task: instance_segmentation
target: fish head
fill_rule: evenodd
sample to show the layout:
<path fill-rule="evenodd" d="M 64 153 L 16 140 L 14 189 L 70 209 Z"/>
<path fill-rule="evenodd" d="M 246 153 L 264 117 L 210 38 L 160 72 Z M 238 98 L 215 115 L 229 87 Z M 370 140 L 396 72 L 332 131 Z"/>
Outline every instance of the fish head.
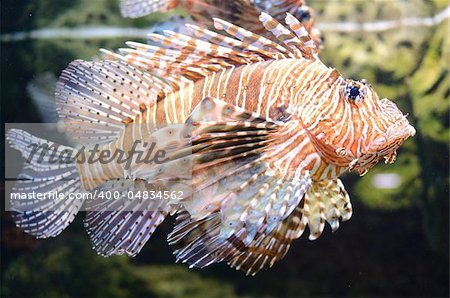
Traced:
<path fill-rule="evenodd" d="M 334 86 L 331 96 L 327 98 L 327 104 L 316 107 L 316 118 L 309 117 L 303 118 L 308 125 L 310 137 L 317 151 L 323 160 L 329 164 L 333 164 L 343 169 L 356 170 L 362 175 L 384 158 L 387 164 L 395 161 L 397 149 L 410 137 L 414 136 L 416 130 L 409 123 L 406 116 L 401 112 L 395 103 L 385 98 L 381 99 L 366 80 L 355 81 L 339 78 Z"/>
<path fill-rule="evenodd" d="M 354 80 L 344 80 L 340 87 L 340 100 L 343 100 L 349 111 L 349 124 L 353 129 L 350 139 L 354 142 L 348 142 L 345 149 L 348 154 L 349 170 L 355 169 L 362 175 L 384 158 L 386 163 L 392 163 L 396 160 L 397 149 L 410 137 L 415 136 L 415 131 L 414 126 L 410 125 L 406 115 L 403 114 L 394 102 L 386 98 L 381 99 L 366 80 L 352 81 Z"/>

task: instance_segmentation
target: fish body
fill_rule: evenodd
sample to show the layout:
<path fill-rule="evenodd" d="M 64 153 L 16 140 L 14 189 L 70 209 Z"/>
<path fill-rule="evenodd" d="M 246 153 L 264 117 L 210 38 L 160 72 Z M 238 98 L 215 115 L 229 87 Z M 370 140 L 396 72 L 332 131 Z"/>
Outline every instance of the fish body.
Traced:
<path fill-rule="evenodd" d="M 334 232 L 339 226 L 339 220 L 348 220 L 352 214 L 351 203 L 339 176 L 346 171 L 356 169 L 362 175 L 381 159 L 391 162 L 395 161 L 396 149 L 416 131 L 392 101 L 380 98 L 365 80 L 355 81 L 343 78 L 339 72 L 320 62 L 317 48 L 302 23 L 288 13 L 285 26 L 263 12 L 259 18 L 265 29 L 272 34 L 276 42 L 219 19 L 215 19 L 216 29 L 225 31 L 230 37 L 191 25 L 192 36 L 169 32 L 164 35 L 153 34 L 149 38 L 161 46 L 128 43 L 129 47 L 117 53 L 106 51 L 106 60 L 96 62 L 74 61 L 63 71 L 56 89 L 57 109 L 67 133 L 80 143 L 97 147 L 99 156 L 103 152 L 124 152 L 130 156 L 136 141 L 145 145 L 153 139 L 159 140 L 159 147 L 170 153 L 170 167 L 165 167 L 173 179 L 162 179 L 162 167 L 134 162 L 126 164 L 82 161 L 47 173 L 48 180 L 62 181 L 57 187 L 65 191 L 105 189 L 123 191 L 170 189 L 181 181 L 182 168 L 190 169 L 190 189 L 181 200 L 166 201 L 86 202 L 87 215 L 85 223 L 95 249 L 103 255 L 125 254 L 136 255 L 156 228 L 168 214 L 177 214 L 176 225 L 168 240 L 175 248 L 177 259 L 197 268 L 224 261 L 250 275 L 271 266 L 285 255 L 292 241 L 300 236 L 308 225 L 312 241 L 321 235 L 327 221 Z M 16 217 L 17 224 L 30 233 L 40 237 L 56 236 L 68 225 L 79 207 L 67 204 L 55 211 L 37 211 L 32 215 L 21 213 Z M 27 153 L 27 143 L 43 141 L 19 131 L 9 131 L 8 138 L 13 147 Z M 191 129 L 188 134 L 160 126 L 184 124 Z M 38 180 L 32 190 L 48 189 L 50 184 L 40 185 Z M 27 177 L 35 177 L 37 172 L 29 166 Z M 71 179 L 65 183 L 59 171 Z M 48 225 L 45 216 L 58 225 Z M 45 223 L 36 225 L 36 217 Z"/>
<path fill-rule="evenodd" d="M 151 106 L 141 105 L 140 110 L 144 111 L 131 119 L 126 118 L 130 125 L 122 130 L 117 138 L 104 145 L 105 150 L 116 151 L 129 151 L 132 141 L 145 141 L 152 132 L 152 128 L 137 135 L 134 132 L 139 130 L 143 122 L 148 123 L 150 128 L 163 125 L 184 123 L 204 98 L 216 98 L 231 106 L 236 106 L 248 111 L 262 115 L 268 119 L 282 120 L 289 115 L 294 118 L 285 129 L 287 133 L 284 138 L 274 138 L 273 147 L 280 146 L 283 157 L 273 165 L 279 167 L 282 162 L 292 176 L 299 167 L 305 170 L 309 171 L 313 180 L 334 179 L 347 170 L 347 165 L 340 155 L 334 152 L 327 160 L 322 158 L 314 144 L 303 132 L 308 119 L 315 118 L 316 111 L 310 111 L 311 107 L 320 106 L 320 98 L 314 98 L 316 94 L 323 94 L 339 92 L 343 79 L 335 70 L 326 66 L 319 60 L 295 59 L 287 59 L 259 62 L 226 69 L 212 73 L 194 82 L 191 88 L 184 88 L 168 94 L 166 100 L 153 102 Z M 92 181 L 85 179 L 84 189 L 91 190 L 107 181 L 118 177 L 125 178 L 119 175 L 125 170 L 117 164 L 111 169 L 111 164 L 106 165 L 92 164 L 86 160 L 84 164 L 85 168 L 79 167 L 83 177 L 93 177 Z M 75 72 L 82 64 L 75 62 L 73 66 L 69 66 L 66 72 Z M 86 154 L 92 148 L 86 148 Z M 316 84 L 310 84 L 311 79 Z M 99 173 L 98 168 L 104 168 Z"/>

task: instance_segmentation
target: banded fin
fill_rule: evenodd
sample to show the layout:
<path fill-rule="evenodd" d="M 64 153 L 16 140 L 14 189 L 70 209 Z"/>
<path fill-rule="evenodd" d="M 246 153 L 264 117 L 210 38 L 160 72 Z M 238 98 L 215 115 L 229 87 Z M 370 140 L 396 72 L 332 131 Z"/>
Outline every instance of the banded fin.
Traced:
<path fill-rule="evenodd" d="M 285 46 L 291 50 L 295 57 L 303 57 L 307 59 L 316 59 L 318 51 L 314 43 L 311 39 L 308 33 L 302 23 L 293 16 L 291 14 L 287 13 L 285 21 L 291 30 L 290 30 L 281 24 L 273 17 L 265 13 L 261 13 L 260 19 L 265 28 L 273 34 L 279 42 L 280 41 Z"/>
<path fill-rule="evenodd" d="M 13 188 L 13 192 L 29 194 L 33 193 L 48 193 L 55 191 L 64 195 L 64 199 L 48 199 L 16 200 L 11 202 L 13 210 L 12 216 L 17 226 L 27 233 L 39 238 L 55 237 L 59 234 L 71 223 L 83 204 L 83 200 L 79 199 L 69 199 L 68 195 L 80 192 L 81 184 L 75 162 L 71 163 L 50 162 L 51 154 L 45 154 L 41 160 L 41 154 L 33 154 L 33 145 L 42 146 L 46 145 L 50 148 L 55 148 L 56 156 L 60 156 L 67 150 L 73 151 L 75 149 L 66 146 L 58 145 L 52 142 L 38 138 L 24 131 L 17 129 L 10 129 L 6 135 L 6 139 L 12 148 L 18 150 L 27 161 L 22 172 L 19 176 L 16 186 Z"/>
<path fill-rule="evenodd" d="M 223 47 L 231 48 L 235 50 L 240 51 L 244 50 L 249 52 L 248 58 L 255 62 L 262 61 L 269 59 L 278 59 L 283 56 L 273 52 L 264 50 L 255 46 L 247 44 L 240 40 L 223 35 L 219 33 L 190 24 L 186 24 L 186 27 L 190 29 L 195 37 Z M 253 51 L 255 54 L 250 55 Z"/>
<path fill-rule="evenodd" d="M 269 234 L 259 234 L 248 247 L 246 247 L 242 254 L 231 259 L 228 263 L 232 268 L 243 271 L 248 275 L 254 275 L 261 270 L 270 268 L 285 256 L 289 249 L 292 241 L 300 237 L 302 234 L 306 226 L 302 220 L 302 204 L 300 204 L 288 217 L 278 224 L 276 228 L 272 230 Z"/>
<path fill-rule="evenodd" d="M 238 26 L 218 18 L 214 18 L 214 25 L 217 30 L 223 30 L 232 37 L 226 37 L 220 34 L 205 29 L 201 29 L 193 25 L 187 25 L 193 32 L 192 36 L 165 30 L 164 35 L 156 34 L 150 34 L 148 38 L 159 46 L 141 44 L 132 42 L 127 43 L 130 49 L 120 49 L 120 54 L 104 50 L 109 58 L 122 61 L 155 76 L 163 77 L 183 87 L 182 80 L 195 81 L 215 72 L 228 68 L 264 61 L 295 58 L 302 59 L 316 59 L 315 54 L 317 50 L 308 35 L 302 24 L 291 16 L 287 18 L 292 26 L 302 36 L 297 36 L 296 33 L 278 23 L 275 28 L 284 34 L 276 33 L 271 24 L 276 21 L 266 14 L 261 14 L 261 19 L 268 29 L 275 33 L 273 40 L 249 31 Z"/>
<path fill-rule="evenodd" d="M 211 20 L 214 17 L 233 21 L 233 23 L 257 34 L 264 35 L 270 39 L 274 39 L 265 29 L 259 21 L 259 16 L 261 12 L 265 12 L 269 14 L 279 21 L 283 20 L 287 12 L 293 14 L 304 24 L 308 31 L 312 34 L 317 45 L 320 45 L 320 33 L 317 29 L 312 27 L 314 23 L 314 18 L 312 9 L 304 4 L 304 0 L 285 0 L 281 1 L 259 0 L 258 1 L 248 0 L 218 1 L 216 0 L 182 0 L 176 5 L 169 6 L 171 7 L 175 6 L 183 8 L 197 23 L 203 27 L 212 27 Z M 135 5 L 136 10 L 135 15 L 144 15 L 149 9 L 143 9 L 138 5 Z M 159 4 L 159 11 L 166 11 L 168 6 L 164 4 L 168 1 L 161 0 Z M 135 2 L 138 4 L 140 1 L 127 0 L 129 4 Z M 127 7 L 132 7 L 132 4 Z M 152 2 L 151 0 L 146 1 Z"/>
<path fill-rule="evenodd" d="M 166 12 L 172 9 L 177 7 L 180 1 L 181 0 L 120 0 L 120 12 L 123 17 L 136 18 L 142 17 L 148 14 L 155 12 Z"/>
<path fill-rule="evenodd" d="M 127 44 L 138 49 L 120 49 L 121 53 L 126 54 L 124 56 L 103 50 L 111 56 L 134 66 L 140 69 L 146 70 L 154 75 L 165 77 L 169 76 L 172 82 L 179 84 L 184 80 L 195 81 L 203 77 L 211 72 L 217 72 L 233 65 L 233 64 L 227 61 L 227 54 L 230 58 L 233 53 L 228 53 L 222 52 L 222 58 L 204 57 L 211 51 L 200 48 L 193 48 L 187 53 L 186 49 L 181 50 L 168 48 L 167 49 L 130 42 Z M 148 37 L 155 42 L 161 42 L 167 45 L 170 43 L 180 46 L 187 45 L 186 40 L 192 39 L 185 35 L 169 31 L 165 31 L 166 36 L 158 34 L 152 34 Z M 237 57 L 236 52 L 233 56 Z"/>
<path fill-rule="evenodd" d="M 221 221 L 221 217 L 220 212 L 215 212 L 200 220 L 192 220 L 188 212 L 182 210 L 177 217 L 174 229 L 168 236 L 168 240 L 169 244 L 175 247 L 174 253 L 177 261 L 189 264 L 189 268 L 197 267 L 202 268 L 214 263 L 229 259 L 235 255 L 241 254 L 244 245 L 240 239 L 235 235 L 230 236 L 226 241 L 221 241 L 220 237 Z"/>
<path fill-rule="evenodd" d="M 333 180 L 326 180 L 313 183 L 306 193 L 303 201 L 298 205 L 293 213 L 276 227 L 269 235 L 262 234 L 258 235 L 252 243 L 247 247 L 245 252 L 228 262 L 230 266 L 243 271 L 248 275 L 255 275 L 258 271 L 272 267 L 278 261 L 284 257 L 289 249 L 291 242 L 301 236 L 308 225 L 311 232 L 309 239 L 313 240 L 318 238 L 323 230 L 325 221 L 329 223 L 333 231 L 337 230 L 339 226 L 339 217 L 344 221 L 350 220 L 351 214 L 351 204 L 348 195 L 339 179 Z"/>
<path fill-rule="evenodd" d="M 133 119 L 141 113 L 141 106 L 150 107 L 158 100 L 160 92 L 167 92 L 170 87 L 159 79 L 144 73 L 131 66 L 119 61 L 109 61 L 91 62 L 79 60 L 74 60 L 62 73 L 57 84 L 56 93 L 56 103 L 58 112 L 65 128 L 72 138 L 81 143 L 89 144 L 94 143 L 98 144 L 114 140 L 119 132 L 125 125 L 129 119 Z"/>
<path fill-rule="evenodd" d="M 305 200 L 303 210 L 303 219 L 308 225 L 310 231 L 309 240 L 315 240 L 320 236 L 327 221 L 330 225 L 334 233 L 339 227 L 339 217 L 344 221 L 350 220 L 352 213 L 352 206 L 348 195 L 340 179 L 335 179 L 333 180 L 325 180 L 314 182 L 308 190 L 305 196 Z"/>
<path fill-rule="evenodd" d="M 313 38 L 318 47 L 321 42 L 321 36 L 317 28 L 313 28 L 314 20 L 314 14 L 312 9 L 306 5 L 303 0 L 287 0 L 279 1 L 261 0 L 257 1 L 247 0 L 220 1 L 212 0 L 121 0 L 120 6 L 122 16 L 134 18 L 140 17 L 153 12 L 165 12 L 177 7 L 182 8 L 202 27 L 212 27 L 212 17 L 219 18 L 226 20 L 233 20 L 233 23 L 250 31 L 257 34 L 263 35 L 270 39 L 274 39 L 272 35 L 268 33 L 259 20 L 260 13 L 265 12 L 271 15 L 275 19 L 282 21 L 287 13 L 292 14 L 301 21 Z M 178 22 L 173 23 L 178 27 Z M 174 28 L 169 26 L 165 28 Z"/>
<path fill-rule="evenodd" d="M 303 188 L 291 186 L 293 191 L 289 192 L 285 190 L 286 196 L 276 192 L 269 201 L 268 197 L 274 192 L 270 189 L 257 189 L 257 191 L 268 190 L 266 196 L 260 194 L 254 197 L 252 201 L 249 200 L 250 195 L 222 205 L 220 209 L 199 219 L 189 218 L 183 221 L 178 222 L 174 230 L 169 236 L 169 243 L 178 247 L 175 252 L 177 259 L 194 267 L 204 267 L 216 262 L 228 261 L 242 254 L 246 256 L 247 252 L 251 253 L 252 249 L 247 250 L 246 246 L 252 247 L 255 241 L 255 246 L 263 245 L 265 236 L 277 234 L 279 222 L 287 217 L 302 197 Z M 291 195 L 292 201 L 287 197 Z"/>
<path fill-rule="evenodd" d="M 183 216 L 169 237 L 169 243 L 175 244 L 178 248 L 175 252 L 178 259 L 192 266 L 203 267 L 216 262 L 227 261 L 240 254 L 240 250 L 236 248 L 246 246 L 252 242 L 258 233 L 269 233 L 293 211 L 303 197 L 310 183 L 309 173 L 305 172 L 293 177 L 270 167 L 271 161 L 267 159 L 266 151 L 270 152 L 270 138 L 275 136 L 284 123 L 266 119 L 255 113 L 251 113 L 217 99 L 205 98 L 192 113 L 187 122 L 195 126 L 192 134 L 193 162 L 193 193 L 191 198 L 183 200 L 182 204 L 189 216 Z M 204 145 L 199 151 L 194 150 L 199 145 Z M 184 232 L 190 234 L 187 239 L 183 237 Z M 275 155 L 270 157 L 274 159 L 280 158 Z M 197 122 L 200 128 L 196 129 Z M 253 138 L 247 136 L 258 136 Z"/>
<path fill-rule="evenodd" d="M 184 80 L 195 81 L 207 75 L 212 72 L 216 72 L 234 66 L 243 65 L 263 60 L 256 54 L 211 43 L 207 41 L 196 39 L 186 35 L 170 31 L 164 31 L 164 35 L 158 34 L 150 34 L 149 39 L 153 42 L 160 44 L 160 46 L 147 45 L 134 42 L 128 42 L 129 49 L 123 48 L 119 50 L 122 55 L 103 50 L 108 56 L 125 62 L 150 73 L 157 76 L 168 78 L 173 82 L 180 83 Z"/>
<path fill-rule="evenodd" d="M 120 200 L 108 199 L 102 200 L 98 198 L 87 202 L 86 211 L 85 226 L 93 244 L 93 248 L 101 255 L 106 256 L 126 254 L 133 257 L 137 255 L 159 225 L 163 222 L 169 211 L 170 207 L 165 200 L 142 199 L 143 192 L 148 192 L 162 190 L 156 185 L 149 184 L 142 180 L 132 180 L 120 179 L 122 180 L 109 181 L 102 185 L 99 191 L 107 191 L 113 194 L 120 194 Z"/>
<path fill-rule="evenodd" d="M 218 18 L 214 18 L 214 27 L 218 30 L 222 30 L 229 34 L 234 38 L 239 40 L 243 42 L 243 45 L 247 45 L 254 46 L 261 49 L 265 50 L 279 53 L 282 57 L 286 58 L 293 57 L 286 48 L 276 42 L 275 42 L 264 37 L 233 24 L 226 21 Z"/>

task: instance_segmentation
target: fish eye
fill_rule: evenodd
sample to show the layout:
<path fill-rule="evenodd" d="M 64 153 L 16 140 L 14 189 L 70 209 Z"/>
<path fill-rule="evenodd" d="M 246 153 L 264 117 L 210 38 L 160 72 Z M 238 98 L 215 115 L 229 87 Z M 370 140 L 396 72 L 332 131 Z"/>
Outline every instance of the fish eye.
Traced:
<path fill-rule="evenodd" d="M 348 100 L 351 100 L 357 103 L 364 100 L 365 94 L 365 88 L 366 84 L 363 83 L 362 85 L 358 84 L 359 83 L 349 82 L 345 87 L 344 91 L 345 95 Z"/>
<path fill-rule="evenodd" d="M 359 91 L 359 88 L 354 86 L 353 85 L 350 89 L 349 94 L 349 98 L 354 99 L 356 99 L 357 95 L 358 97 L 360 93 Z"/>

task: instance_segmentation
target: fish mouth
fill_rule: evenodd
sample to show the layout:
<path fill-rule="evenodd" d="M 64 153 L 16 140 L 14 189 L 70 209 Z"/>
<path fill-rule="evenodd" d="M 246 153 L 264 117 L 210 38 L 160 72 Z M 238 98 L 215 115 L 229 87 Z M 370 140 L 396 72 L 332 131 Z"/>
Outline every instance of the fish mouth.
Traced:
<path fill-rule="evenodd" d="M 408 123 L 407 116 L 402 114 L 396 117 L 394 123 L 386 129 L 385 134 L 376 139 L 371 147 L 366 154 L 352 161 L 349 165 L 349 171 L 357 170 L 362 177 L 367 171 L 378 163 L 378 162 L 384 158 L 386 164 L 391 164 L 395 162 L 397 155 L 397 149 L 409 138 L 414 136 L 416 132 L 415 128 Z"/>
<path fill-rule="evenodd" d="M 407 119 L 407 115 L 402 115 L 396 118 L 394 124 L 389 127 L 386 132 L 384 137 L 386 141 L 382 144 L 381 144 L 377 150 L 379 156 L 384 157 L 387 163 L 392 163 L 395 161 L 396 151 L 407 139 L 414 136 L 416 132 L 415 128 L 411 125 L 409 123 Z"/>
<path fill-rule="evenodd" d="M 394 163 L 396 155 L 396 150 L 409 138 L 414 136 L 416 132 L 415 128 L 410 124 L 407 118 L 408 114 L 405 115 L 400 111 L 395 103 L 385 98 L 380 100 L 380 105 L 386 118 L 389 119 L 390 124 L 387 128 L 383 137 L 384 142 L 379 142 L 378 148 L 376 148 L 377 155 L 385 158 L 386 163 Z"/>
<path fill-rule="evenodd" d="M 409 123 L 407 119 L 407 115 L 402 115 L 401 119 L 397 119 L 397 122 L 388 129 L 385 137 L 387 141 L 378 148 L 377 153 L 380 159 L 384 158 L 386 164 L 391 164 L 395 162 L 397 155 L 397 150 L 408 138 L 413 137 L 416 133 L 415 128 L 411 125 Z"/>

